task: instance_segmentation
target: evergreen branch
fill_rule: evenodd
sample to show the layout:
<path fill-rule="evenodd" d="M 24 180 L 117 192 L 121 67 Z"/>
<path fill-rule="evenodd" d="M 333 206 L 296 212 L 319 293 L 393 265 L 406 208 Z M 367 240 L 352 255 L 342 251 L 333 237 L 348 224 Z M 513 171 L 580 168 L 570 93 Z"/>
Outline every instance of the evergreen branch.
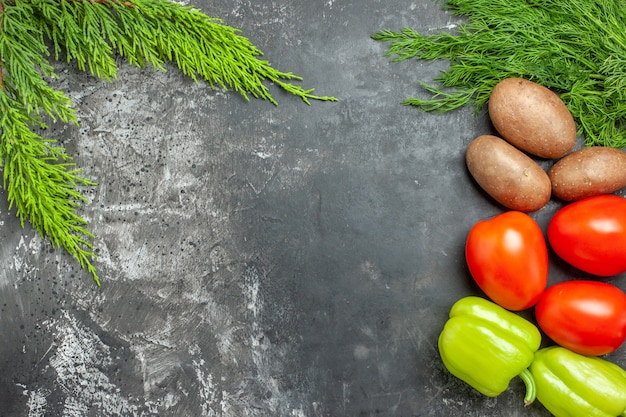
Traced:
<path fill-rule="evenodd" d="M 3 62 L 2 56 L 0 53 L 0 89 L 3 90 L 5 89 Z M 0 24 L 4 23 L 3 22 L 4 8 L 4 3 L 0 2 Z"/>
<path fill-rule="evenodd" d="M 42 77 L 56 77 L 52 67 L 45 58 L 48 52 L 41 31 L 33 23 L 32 14 L 34 10 L 26 3 L 20 3 L 20 6 L 4 7 L 2 14 L 2 31 L 0 35 L 0 54 L 5 72 L 2 86 L 6 93 L 20 101 L 19 105 L 25 107 L 27 114 L 40 114 L 42 110 L 54 120 L 58 119 L 64 122 L 71 122 L 76 123 L 75 113 L 70 99 L 63 93 L 50 87 Z"/>
<path fill-rule="evenodd" d="M 94 183 L 79 176 L 80 171 L 74 169 L 70 158 L 61 147 L 54 146 L 54 141 L 44 139 L 33 132 L 29 122 L 33 119 L 20 105 L 1 91 L 0 96 L 0 124 L 3 128 L 0 138 L 0 161 L 4 161 L 3 172 L 3 186 L 8 192 L 9 209 L 14 208 L 23 228 L 27 219 L 43 238 L 48 237 L 53 247 L 62 247 L 92 274 L 96 283 L 100 285 L 99 278 L 90 260 L 97 256 L 91 251 L 92 245 L 87 239 L 94 238 L 93 234 L 86 229 L 87 222 L 75 212 L 80 203 L 87 201 L 76 188 L 78 185 L 93 186 Z"/>
<path fill-rule="evenodd" d="M 3 170 L 3 187 L 8 191 L 9 209 L 14 208 L 23 228 L 28 220 L 43 238 L 48 237 L 53 247 L 62 247 L 90 272 L 99 286 L 100 280 L 91 261 L 96 258 L 90 240 L 95 237 L 86 227 L 87 221 L 76 213 L 81 204 L 87 201 L 78 190 L 77 186 L 95 186 L 93 182 L 82 177 L 63 148 L 34 132 L 34 127 L 47 128 L 44 116 L 67 123 L 78 124 L 72 102 L 64 93 L 51 87 L 45 79 L 58 78 L 48 59 L 52 53 L 56 61 L 64 56 L 68 64 L 74 62 L 79 70 L 88 72 L 100 79 L 111 81 L 117 77 L 116 54 L 138 67 L 150 66 L 163 71 L 167 62 L 174 62 L 183 73 L 196 81 L 203 79 L 213 88 L 233 89 L 249 100 L 248 95 L 277 104 L 265 83 L 272 83 L 310 104 L 309 100 L 337 101 L 335 97 L 313 95 L 313 89 L 306 89 L 292 83 L 303 79 L 299 76 L 273 68 L 268 61 L 260 59 L 262 52 L 234 28 L 221 24 L 221 20 L 204 15 L 200 10 L 163 0 L 0 0 L 0 166 Z"/>
<path fill-rule="evenodd" d="M 220 87 L 225 90 L 232 88 L 248 100 L 248 95 L 278 104 L 263 81 L 271 82 L 308 103 L 310 99 L 330 101 L 337 101 L 334 97 L 313 95 L 313 89 L 305 89 L 287 81 L 302 80 L 299 76 L 273 68 L 268 61 L 259 58 L 264 54 L 236 29 L 222 24 L 220 19 L 209 17 L 198 9 L 165 0 L 135 0 L 122 2 L 102 0 L 31 0 L 34 13 L 43 21 L 42 30 L 53 41 L 56 59 L 64 52 L 68 62 L 76 61 L 78 68 L 105 79 L 115 78 L 117 69 L 112 54 L 114 50 L 131 64 L 141 68 L 147 65 L 163 70 L 166 62 L 174 62 L 183 73 L 196 81 L 200 78 L 208 82 L 211 88 Z"/>
<path fill-rule="evenodd" d="M 0 165 L 3 169 L 3 188 L 7 191 L 10 210 L 14 207 L 23 228 L 27 219 L 43 238 L 48 237 L 53 247 L 62 247 L 93 275 L 94 280 L 100 285 L 99 277 L 90 259 L 96 257 L 88 240 L 94 236 L 85 227 L 87 222 L 76 213 L 79 203 L 86 201 L 75 188 L 79 185 L 92 186 L 96 184 L 81 177 L 62 147 L 54 146 L 54 141 L 44 139 L 33 132 L 33 127 L 44 128 L 48 127 L 41 117 L 45 114 L 52 119 L 77 124 L 75 113 L 70 99 L 63 93 L 50 87 L 43 77 L 57 77 L 46 57 L 48 52 L 44 39 L 44 33 L 32 17 L 33 10 L 28 3 L 21 2 L 9 7 L 2 3 L 0 41 L 0 52 L 3 76 L 0 91 Z"/>

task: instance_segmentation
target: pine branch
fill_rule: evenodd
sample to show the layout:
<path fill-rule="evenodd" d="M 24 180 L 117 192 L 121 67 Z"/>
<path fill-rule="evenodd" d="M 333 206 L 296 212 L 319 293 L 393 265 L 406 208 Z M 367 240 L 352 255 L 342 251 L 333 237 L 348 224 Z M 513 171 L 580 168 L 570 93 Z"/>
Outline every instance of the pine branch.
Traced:
<path fill-rule="evenodd" d="M 54 141 L 45 139 L 33 132 L 34 127 L 47 128 L 41 116 L 45 114 L 53 120 L 76 123 L 75 111 L 69 98 L 61 92 L 50 87 L 43 77 L 56 77 L 52 67 L 44 57 L 47 53 L 42 31 L 33 24 L 32 9 L 26 4 L 21 7 L 6 7 L 2 3 L 1 14 L 0 51 L 3 77 L 0 92 L 0 165 L 3 169 L 3 186 L 8 195 L 9 209 L 14 208 L 23 228 L 27 219 L 43 238 L 48 237 L 53 247 L 62 247 L 93 275 L 95 282 L 100 286 L 100 280 L 91 260 L 95 258 L 89 239 L 95 236 L 84 227 L 88 223 L 77 214 L 76 210 L 85 199 L 75 187 L 79 185 L 92 186 L 96 184 L 81 177 L 62 147 L 54 146 Z"/>
<path fill-rule="evenodd" d="M 48 237 L 53 247 L 62 247 L 92 274 L 98 286 L 100 281 L 92 260 L 96 258 L 91 241 L 95 236 L 86 228 L 87 222 L 76 212 L 87 199 L 78 191 L 78 186 L 95 186 L 94 182 L 82 177 L 63 148 L 34 132 L 34 128 L 47 128 L 45 117 L 67 123 L 78 124 L 72 102 L 64 93 L 51 87 L 46 80 L 58 78 L 48 59 L 52 55 L 56 61 L 63 55 L 68 63 L 75 63 L 78 69 L 90 73 L 100 79 L 110 81 L 117 78 L 116 54 L 123 57 L 132 65 L 139 67 L 151 66 L 164 72 L 166 63 L 174 62 L 183 73 L 197 82 L 203 78 L 211 88 L 233 89 L 249 101 L 249 96 L 278 104 L 265 83 L 271 83 L 310 104 L 310 100 L 337 101 L 335 97 L 314 95 L 313 91 L 292 83 L 303 79 L 293 73 L 280 71 L 261 58 L 262 52 L 236 29 L 222 24 L 221 20 L 207 16 L 198 9 L 163 0 L 0 0 L 0 166 L 3 170 L 3 187 L 7 190 L 10 210 L 14 207 L 22 225 L 29 221 L 42 237 Z"/>
<path fill-rule="evenodd" d="M 274 83 L 286 91 L 299 97 L 308 104 L 310 99 L 330 101 L 337 101 L 334 97 L 313 95 L 313 89 L 305 89 L 287 81 L 301 81 L 302 77 L 275 69 L 265 60 L 259 58 L 264 54 L 236 29 L 222 24 L 220 19 L 209 17 L 198 9 L 165 0 L 135 0 L 123 2 L 100 0 L 41 0 L 32 2 L 33 11 L 42 23 L 41 29 L 54 43 L 55 59 L 64 53 L 68 62 L 75 60 L 79 69 L 90 72 L 99 78 L 110 79 L 115 78 L 117 69 L 112 55 L 113 50 L 139 68 L 148 65 L 163 71 L 166 62 L 175 62 L 182 72 L 196 81 L 203 78 L 213 88 L 233 89 L 248 99 L 248 95 L 278 104 L 264 82 Z"/>
<path fill-rule="evenodd" d="M 5 74 L 3 81 L 3 88 L 10 97 L 15 97 L 25 109 L 27 114 L 40 114 L 42 110 L 54 120 L 59 119 L 64 122 L 76 122 L 75 113 L 70 100 L 63 93 L 52 88 L 45 82 L 44 77 L 57 77 L 52 67 L 46 59 L 48 51 L 44 41 L 42 31 L 35 25 L 36 21 L 32 19 L 33 10 L 29 5 L 21 2 L 19 6 L 4 7 L 1 18 L 3 28 L 0 34 L 0 53 Z"/>
<path fill-rule="evenodd" d="M 38 231 L 43 238 L 48 237 L 53 247 L 62 247 L 79 262 L 81 266 L 91 272 L 97 284 L 101 284 L 95 268 L 90 261 L 96 256 L 91 250 L 93 245 L 87 240 L 95 236 L 84 227 L 88 223 L 75 212 L 81 202 L 87 201 L 76 188 L 79 185 L 94 186 L 94 183 L 79 176 L 80 171 L 75 170 L 70 158 L 61 147 L 54 146 L 54 141 L 44 139 L 31 131 L 32 119 L 18 103 L 8 97 L 4 92 L 0 92 L 0 124 L 3 128 L 0 138 L 0 160 L 4 161 L 3 172 L 3 186 L 8 192 L 9 209 L 14 208 L 23 228 L 28 219 L 32 227 Z"/>

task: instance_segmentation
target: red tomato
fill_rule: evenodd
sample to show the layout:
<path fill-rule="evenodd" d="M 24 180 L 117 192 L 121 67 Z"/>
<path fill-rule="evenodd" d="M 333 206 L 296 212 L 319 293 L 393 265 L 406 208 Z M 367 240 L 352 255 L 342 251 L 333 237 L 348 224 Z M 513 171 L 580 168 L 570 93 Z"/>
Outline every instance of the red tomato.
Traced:
<path fill-rule="evenodd" d="M 603 282 L 586 280 L 574 280 L 559 283 L 549 287 L 544 293 L 535 307 L 536 318 L 539 326 L 547 336 L 551 338 L 554 342 L 577 353 L 590 356 L 597 356 L 609 353 L 620 347 L 626 338 L 626 294 L 619 288 L 611 284 Z"/>
<path fill-rule="evenodd" d="M 626 272 L 626 199 L 610 194 L 586 198 L 565 206 L 555 214 L 548 225 L 547 234 L 549 242 L 555 253 L 568 263 L 581 270 L 599 276 L 611 276 Z"/>
<path fill-rule="evenodd" d="M 548 269 L 548 257 L 546 241 L 540 228 L 530 216 L 518 211 L 508 211 L 491 219 L 478 222 L 471 228 L 466 242 L 465 253 L 467 263 L 470 273 L 483 292 L 494 302 L 507 309 L 517 311 L 529 308 L 537 302 L 547 285 Z"/>

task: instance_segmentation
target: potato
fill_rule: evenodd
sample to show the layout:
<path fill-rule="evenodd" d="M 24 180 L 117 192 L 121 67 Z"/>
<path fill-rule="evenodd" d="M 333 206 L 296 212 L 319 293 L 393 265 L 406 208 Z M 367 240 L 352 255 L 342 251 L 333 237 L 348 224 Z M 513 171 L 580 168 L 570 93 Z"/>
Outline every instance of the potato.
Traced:
<path fill-rule="evenodd" d="M 469 145 L 466 152 L 466 163 L 470 173 L 483 190 L 501 204 L 507 208 L 524 212 L 530 212 L 540 210 L 551 198 L 551 185 L 547 173 L 530 157 L 501 138 L 490 135 L 481 135 L 472 141 Z"/>
<path fill-rule="evenodd" d="M 548 159 L 554 159 L 562 157 L 573 149 L 576 143 L 576 126 L 572 115 L 559 96 L 549 89 L 536 83 L 520 78 L 508 78 L 499 82 L 494 88 L 488 102 L 488 110 L 491 121 L 501 137 L 516 147 L 533 155 Z"/>
<path fill-rule="evenodd" d="M 561 159 L 552 166 L 548 172 L 552 185 L 552 191 L 555 196 L 566 201 L 573 201 L 597 195 L 612 193 L 626 187 L 626 152 L 618 149 L 598 146 L 583 148 L 568 155 Z"/>

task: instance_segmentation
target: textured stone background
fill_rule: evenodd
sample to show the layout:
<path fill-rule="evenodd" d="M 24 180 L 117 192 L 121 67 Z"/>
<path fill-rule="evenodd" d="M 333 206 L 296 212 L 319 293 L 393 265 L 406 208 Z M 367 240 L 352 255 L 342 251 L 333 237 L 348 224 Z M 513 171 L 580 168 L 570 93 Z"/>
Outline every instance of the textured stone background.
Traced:
<path fill-rule="evenodd" d="M 133 68 L 120 61 L 119 80 L 109 84 L 77 71 L 72 65 L 58 64 L 61 80 L 56 84 L 74 100 L 81 126 L 53 125 L 48 135 L 58 140 L 97 186 L 84 191 L 89 200 L 81 209 L 96 237 L 101 288 L 62 251 L 53 249 L 28 227 L 22 229 L 0 194 L 0 335 L 0 417 L 109 416 L 548 416 L 540 404 L 522 408 L 523 386 L 518 379 L 497 399 L 482 397 L 446 372 L 438 356 L 435 342 L 452 303 L 466 294 L 480 294 L 465 269 L 463 242 L 471 224 L 502 211 L 475 188 L 464 167 L 464 148 L 476 135 L 492 132 L 487 120 L 467 109 L 445 115 L 425 114 L 399 104 L 403 99 L 421 94 L 416 80 L 432 80 L 447 63 L 391 62 L 383 56 L 386 47 L 368 37 L 378 30 L 408 26 L 427 33 L 453 29 L 457 21 L 433 1 L 349 0 L 200 0 L 193 5 L 237 28 L 261 49 L 274 67 L 304 76 L 303 85 L 340 98 L 339 103 L 305 103 L 272 87 L 279 106 L 195 84 L 170 65 L 167 72 Z M 551 283 L 579 275 L 560 264 L 552 264 Z M 554 201 L 534 215 L 543 227 L 560 204 Z M 625 366 L 624 349 L 610 357 Z M 611 280 L 625 289 L 623 276 Z"/>

